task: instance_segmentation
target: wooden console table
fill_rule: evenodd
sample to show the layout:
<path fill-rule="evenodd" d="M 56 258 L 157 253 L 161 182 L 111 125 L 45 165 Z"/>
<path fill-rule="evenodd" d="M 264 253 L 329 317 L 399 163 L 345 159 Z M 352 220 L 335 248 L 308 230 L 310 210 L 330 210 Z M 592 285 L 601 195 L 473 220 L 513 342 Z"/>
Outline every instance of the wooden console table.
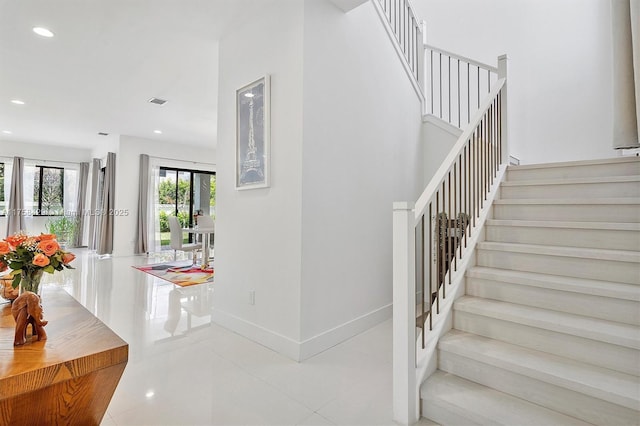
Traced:
<path fill-rule="evenodd" d="M 99 425 L 128 361 L 128 344 L 124 341 L 62 289 L 54 286 L 45 286 L 43 293 L 44 319 L 50 321 L 45 328 L 49 339 L 42 341 L 29 341 L 25 346 L 13 347 L 15 324 L 8 304 L 0 305 L 0 425 L 24 425 L 31 424 L 64 425 Z"/>

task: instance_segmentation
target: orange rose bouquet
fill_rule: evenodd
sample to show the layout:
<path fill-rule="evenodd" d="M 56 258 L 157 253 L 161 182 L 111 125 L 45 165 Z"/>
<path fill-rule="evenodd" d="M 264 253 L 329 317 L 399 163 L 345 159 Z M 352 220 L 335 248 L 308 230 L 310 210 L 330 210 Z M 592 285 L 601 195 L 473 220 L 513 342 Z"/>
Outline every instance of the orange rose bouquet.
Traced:
<path fill-rule="evenodd" d="M 39 285 L 43 272 L 52 273 L 66 269 L 74 269 L 68 264 L 76 258 L 73 253 L 62 250 L 59 245 L 54 234 L 42 234 L 38 236 L 28 236 L 22 233 L 17 233 L 0 242 L 0 273 L 8 268 L 13 269 L 13 278 L 12 285 L 14 289 L 21 284 L 22 290 L 38 293 Z"/>

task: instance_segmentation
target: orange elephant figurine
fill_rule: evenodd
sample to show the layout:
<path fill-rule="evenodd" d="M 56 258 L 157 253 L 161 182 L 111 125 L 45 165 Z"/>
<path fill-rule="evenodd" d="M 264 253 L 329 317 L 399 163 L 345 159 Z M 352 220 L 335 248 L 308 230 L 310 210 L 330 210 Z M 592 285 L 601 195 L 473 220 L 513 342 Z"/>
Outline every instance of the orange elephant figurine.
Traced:
<path fill-rule="evenodd" d="M 14 346 L 24 345 L 27 341 L 27 325 L 32 324 L 32 335 L 37 337 L 38 341 L 48 339 L 44 327 L 48 322 L 43 319 L 43 310 L 41 304 L 40 297 L 36 294 L 32 292 L 26 291 L 14 300 L 11 309 L 12 314 L 16 322 L 16 328 L 14 342 Z"/>

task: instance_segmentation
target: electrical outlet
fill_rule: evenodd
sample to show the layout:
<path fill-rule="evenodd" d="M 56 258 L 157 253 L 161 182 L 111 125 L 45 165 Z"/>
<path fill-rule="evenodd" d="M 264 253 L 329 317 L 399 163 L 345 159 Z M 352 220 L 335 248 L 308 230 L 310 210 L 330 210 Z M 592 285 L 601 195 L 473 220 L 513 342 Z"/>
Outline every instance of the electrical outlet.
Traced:
<path fill-rule="evenodd" d="M 249 304 L 251 305 L 255 305 L 255 290 L 250 290 L 249 293 Z"/>

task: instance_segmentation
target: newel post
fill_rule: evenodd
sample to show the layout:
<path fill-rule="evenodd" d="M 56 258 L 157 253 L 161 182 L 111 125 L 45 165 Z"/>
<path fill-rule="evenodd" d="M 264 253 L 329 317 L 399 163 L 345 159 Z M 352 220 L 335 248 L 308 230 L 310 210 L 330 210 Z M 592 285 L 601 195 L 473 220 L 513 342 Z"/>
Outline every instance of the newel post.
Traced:
<path fill-rule="evenodd" d="M 508 56 L 504 54 L 498 57 L 498 79 L 505 78 L 505 83 L 502 89 L 501 102 L 501 124 L 502 146 L 502 155 L 501 162 L 506 165 L 508 165 L 509 159 L 509 143 L 508 120 Z"/>
<path fill-rule="evenodd" d="M 415 329 L 416 313 L 415 268 L 415 227 L 414 204 L 409 202 L 394 202 L 393 207 L 393 415 L 396 422 L 407 425 L 415 423 L 418 419 L 418 399 L 416 383 L 416 333 Z"/>

